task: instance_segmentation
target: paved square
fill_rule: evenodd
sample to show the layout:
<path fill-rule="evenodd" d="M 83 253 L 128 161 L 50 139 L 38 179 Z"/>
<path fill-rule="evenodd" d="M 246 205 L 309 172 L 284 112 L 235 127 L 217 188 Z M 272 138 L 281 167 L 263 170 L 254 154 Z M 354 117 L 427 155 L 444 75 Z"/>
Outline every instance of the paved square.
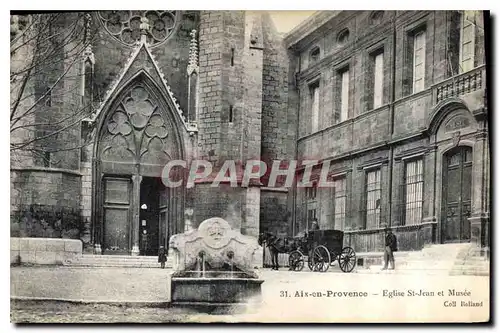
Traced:
<path fill-rule="evenodd" d="M 265 269 L 259 274 L 265 281 L 262 286 L 263 302 L 258 308 L 249 308 L 227 315 L 204 314 L 185 309 L 171 308 L 141 308 L 126 306 L 112 306 L 100 304 L 70 305 L 66 303 L 46 302 L 42 305 L 30 302 L 13 302 L 11 320 L 17 322 L 207 322 L 215 321 L 236 322 L 242 321 L 261 322 L 303 322 L 402 321 L 406 318 L 411 321 L 451 321 L 460 313 L 463 321 L 478 321 L 487 320 L 489 311 L 489 277 L 465 276 L 440 276 L 420 274 L 401 274 L 397 272 L 382 274 L 341 273 L 333 270 L 326 273 L 280 271 Z M 30 298 L 60 299 L 90 302 L 94 301 L 123 303 L 130 302 L 167 302 L 168 296 L 166 277 L 169 270 L 129 268 L 79 268 L 57 267 L 12 267 L 11 272 L 11 296 Z M 448 298 L 449 290 L 462 291 L 467 288 L 471 296 Z M 461 307 L 461 301 L 483 302 L 480 307 Z M 458 307 L 445 307 L 444 302 L 448 300 L 458 300 Z M 372 311 L 360 311 L 361 307 Z M 401 292 L 405 296 L 396 296 Z M 441 290 L 444 296 L 438 295 Z"/>

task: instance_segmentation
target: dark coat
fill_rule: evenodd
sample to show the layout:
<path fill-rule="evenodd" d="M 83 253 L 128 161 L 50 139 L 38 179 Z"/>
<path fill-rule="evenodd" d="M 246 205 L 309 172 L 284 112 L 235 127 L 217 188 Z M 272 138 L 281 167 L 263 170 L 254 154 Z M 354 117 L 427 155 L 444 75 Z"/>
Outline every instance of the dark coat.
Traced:
<path fill-rule="evenodd" d="M 167 260 L 167 256 L 166 249 L 164 248 L 160 248 L 158 252 L 158 261 L 159 263 L 166 262 Z"/>
<path fill-rule="evenodd" d="M 392 233 L 386 235 L 385 244 L 386 246 L 390 247 L 392 251 L 397 251 L 397 240 L 396 236 Z"/>

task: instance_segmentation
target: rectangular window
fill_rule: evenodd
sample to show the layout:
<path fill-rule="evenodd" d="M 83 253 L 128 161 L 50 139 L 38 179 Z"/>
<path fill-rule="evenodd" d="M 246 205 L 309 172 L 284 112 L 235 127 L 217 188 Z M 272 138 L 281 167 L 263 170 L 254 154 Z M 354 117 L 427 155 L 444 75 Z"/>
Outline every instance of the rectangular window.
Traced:
<path fill-rule="evenodd" d="M 317 131 L 318 131 L 319 121 L 319 85 L 320 84 L 316 83 L 310 86 L 311 102 L 311 117 L 312 121 L 311 132 L 313 133 Z"/>
<path fill-rule="evenodd" d="M 460 72 L 466 72 L 471 70 L 474 68 L 475 34 L 475 11 L 464 11 L 461 15 L 460 47 L 459 59 L 460 67 Z"/>
<path fill-rule="evenodd" d="M 452 11 L 449 16 L 448 48 L 447 55 L 447 65 L 448 77 L 456 75 L 460 73 L 460 48 L 462 24 L 462 16 L 460 11 Z"/>
<path fill-rule="evenodd" d="M 379 108 L 383 103 L 383 84 L 384 80 L 383 65 L 383 52 L 380 52 L 374 55 L 374 71 L 373 75 L 374 80 L 373 87 L 373 108 Z"/>
<path fill-rule="evenodd" d="M 350 70 L 346 69 L 345 70 L 341 72 L 341 92 L 340 113 L 340 122 L 342 122 L 348 119 L 349 103 L 349 71 Z"/>
<path fill-rule="evenodd" d="M 307 230 L 311 230 L 312 221 L 317 218 L 317 211 L 318 207 L 317 198 L 317 187 L 315 183 L 312 183 L 314 184 L 310 187 L 305 188 L 305 199 L 307 216 L 306 217 L 306 226 Z"/>
<path fill-rule="evenodd" d="M 423 90 L 425 86 L 424 84 L 425 76 L 425 49 L 426 40 L 425 42 L 426 35 L 425 31 L 420 31 L 414 35 L 413 42 L 413 94 Z"/>
<path fill-rule="evenodd" d="M 317 219 L 317 211 L 314 207 L 314 209 L 309 209 L 308 212 L 308 230 L 311 230 L 312 226 L 312 222 L 316 219 Z"/>
<path fill-rule="evenodd" d="M 366 229 L 372 229 L 380 227 L 381 200 L 381 169 L 375 169 L 367 172 L 366 175 Z"/>
<path fill-rule="evenodd" d="M 51 153 L 49 152 L 44 152 L 44 156 L 43 161 L 44 167 L 50 167 L 51 161 Z"/>
<path fill-rule="evenodd" d="M 337 230 L 344 230 L 345 223 L 346 209 L 346 199 L 347 195 L 346 190 L 346 177 L 342 177 L 334 180 L 334 228 Z"/>
<path fill-rule="evenodd" d="M 309 200 L 314 200 L 316 199 L 317 191 L 317 187 L 315 186 L 311 186 L 313 187 L 307 187 L 306 190 L 306 198 Z"/>
<path fill-rule="evenodd" d="M 233 121 L 233 107 L 231 104 L 229 107 L 229 123 L 232 123 Z"/>
<path fill-rule="evenodd" d="M 405 162 L 404 187 L 404 209 L 405 225 L 412 225 L 421 223 L 423 199 L 423 160 L 421 159 Z"/>

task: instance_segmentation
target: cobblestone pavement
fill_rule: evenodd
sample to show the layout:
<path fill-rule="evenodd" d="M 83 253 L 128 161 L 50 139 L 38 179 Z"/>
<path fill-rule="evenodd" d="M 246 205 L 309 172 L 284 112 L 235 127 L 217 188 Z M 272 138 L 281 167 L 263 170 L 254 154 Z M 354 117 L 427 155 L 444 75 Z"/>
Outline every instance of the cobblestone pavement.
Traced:
<path fill-rule="evenodd" d="M 239 309 L 228 314 L 208 314 L 186 309 L 154 307 L 147 308 L 135 306 L 115 306 L 100 304 L 77 304 L 47 301 L 12 301 L 11 322 L 106 322 L 134 322 L 138 323 L 161 322 L 350 322 L 367 321 L 371 322 L 402 321 L 409 316 L 415 321 L 466 321 L 484 320 L 488 318 L 489 304 L 489 277 L 469 276 L 441 276 L 382 274 L 374 275 L 336 272 L 318 273 L 306 271 L 290 272 L 286 270 L 274 271 L 263 269 L 259 276 L 265 281 L 262 287 L 263 303 L 255 308 Z M 168 300 L 168 288 L 165 282 L 168 271 L 159 269 L 123 268 L 18 267 L 12 267 L 11 272 L 11 296 L 69 299 L 83 301 L 144 302 L 164 302 Z M 481 308 L 443 308 L 443 302 L 449 298 L 437 296 L 438 291 L 443 291 L 447 294 L 450 289 L 463 290 L 468 289 L 472 296 L 456 300 L 483 301 Z M 407 297 L 408 290 L 432 292 L 433 296 L 424 296 Z M 396 292 L 405 293 L 404 297 L 394 296 Z"/>
<path fill-rule="evenodd" d="M 75 304 L 63 302 L 47 301 L 19 301 L 11 300 L 11 322 L 21 323 L 155 323 L 178 322 L 189 321 L 190 311 L 183 309 L 148 308 L 126 307 L 112 305 L 96 304 Z"/>

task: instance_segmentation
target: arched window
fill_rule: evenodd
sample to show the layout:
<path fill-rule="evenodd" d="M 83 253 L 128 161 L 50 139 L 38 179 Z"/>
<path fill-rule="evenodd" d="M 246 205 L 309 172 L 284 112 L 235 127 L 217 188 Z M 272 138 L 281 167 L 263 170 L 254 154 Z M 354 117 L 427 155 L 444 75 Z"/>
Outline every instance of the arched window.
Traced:
<path fill-rule="evenodd" d="M 92 62 L 88 59 L 87 59 L 84 64 L 85 68 L 84 85 L 84 95 L 91 100 L 92 100 L 93 92 L 93 67 Z"/>
<path fill-rule="evenodd" d="M 339 32 L 337 39 L 338 44 L 342 45 L 346 43 L 349 39 L 350 31 L 346 28 Z"/>
<path fill-rule="evenodd" d="M 370 23 L 373 25 L 377 25 L 380 23 L 381 23 L 384 13 L 383 11 L 375 11 L 371 13 L 370 18 Z"/>
<path fill-rule="evenodd" d="M 309 56 L 309 60 L 310 64 L 314 64 L 315 63 L 319 60 L 320 56 L 320 48 L 318 47 L 316 47 L 312 49 Z"/>

